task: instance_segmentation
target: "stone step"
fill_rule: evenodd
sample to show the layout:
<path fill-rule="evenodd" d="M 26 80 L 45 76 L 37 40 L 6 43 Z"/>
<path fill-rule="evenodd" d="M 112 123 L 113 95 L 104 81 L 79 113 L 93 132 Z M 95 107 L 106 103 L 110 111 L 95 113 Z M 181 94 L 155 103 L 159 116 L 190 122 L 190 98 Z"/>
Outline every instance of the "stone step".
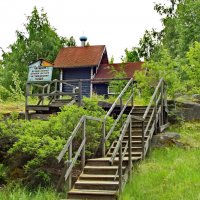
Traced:
<path fill-rule="evenodd" d="M 73 189 L 68 192 L 68 199 L 73 199 L 90 200 L 117 200 L 117 196 L 118 192 L 111 190 L 91 190 L 87 189 L 89 190 L 77 189 Z"/>
<path fill-rule="evenodd" d="M 99 181 L 95 180 L 80 180 L 76 181 L 76 182 L 74 186 L 74 189 L 84 189 L 101 190 L 118 190 L 118 188 L 119 182 L 117 181 L 103 181 L 97 180 Z"/>

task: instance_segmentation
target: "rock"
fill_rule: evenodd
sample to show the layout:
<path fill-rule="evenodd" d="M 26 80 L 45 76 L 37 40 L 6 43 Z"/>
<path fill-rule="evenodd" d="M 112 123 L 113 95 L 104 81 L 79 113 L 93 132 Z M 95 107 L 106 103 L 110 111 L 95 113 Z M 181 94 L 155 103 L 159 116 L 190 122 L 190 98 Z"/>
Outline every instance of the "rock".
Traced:
<path fill-rule="evenodd" d="M 187 102 L 183 103 L 175 101 L 168 101 L 169 113 L 169 121 L 173 123 L 176 122 L 184 120 L 184 121 L 199 120 L 200 120 L 200 105 L 199 103 L 191 102 Z"/>
<path fill-rule="evenodd" d="M 152 147 L 162 147 L 173 146 L 178 144 L 177 140 L 180 139 L 180 135 L 178 133 L 172 132 L 166 132 L 156 135 L 155 134 L 152 138 Z"/>

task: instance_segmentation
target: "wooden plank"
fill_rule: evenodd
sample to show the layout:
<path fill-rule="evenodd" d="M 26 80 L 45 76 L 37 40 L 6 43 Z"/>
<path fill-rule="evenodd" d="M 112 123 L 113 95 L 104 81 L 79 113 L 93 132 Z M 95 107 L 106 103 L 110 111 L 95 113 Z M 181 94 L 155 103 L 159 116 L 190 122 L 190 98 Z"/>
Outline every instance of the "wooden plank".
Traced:
<path fill-rule="evenodd" d="M 30 110 L 39 111 L 49 111 L 50 107 L 47 105 L 28 105 L 26 108 L 26 110 Z"/>

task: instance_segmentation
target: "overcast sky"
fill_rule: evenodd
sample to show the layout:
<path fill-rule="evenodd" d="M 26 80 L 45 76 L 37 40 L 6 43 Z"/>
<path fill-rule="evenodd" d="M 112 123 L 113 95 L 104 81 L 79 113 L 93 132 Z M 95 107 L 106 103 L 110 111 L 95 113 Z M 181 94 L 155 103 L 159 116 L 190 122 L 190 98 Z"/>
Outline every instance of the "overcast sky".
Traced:
<path fill-rule="evenodd" d="M 92 45 L 106 45 L 109 58 L 113 55 L 116 62 L 119 62 L 121 57 L 124 53 L 125 48 L 131 49 L 130 48 L 137 45 L 145 30 L 153 28 L 160 30 L 161 28 L 160 16 L 153 10 L 154 2 L 160 2 L 164 3 L 169 0 L 0 0 L 0 45 L 6 52 L 8 46 L 13 43 L 16 39 L 15 31 L 18 30 L 23 31 L 23 24 L 26 23 L 26 16 L 30 15 L 35 5 L 39 11 L 43 7 L 51 24 L 60 36 L 65 36 L 67 37 L 74 36 L 77 42 L 77 45 L 80 45 L 79 38 L 82 35 L 86 35 L 91 46 Z"/>

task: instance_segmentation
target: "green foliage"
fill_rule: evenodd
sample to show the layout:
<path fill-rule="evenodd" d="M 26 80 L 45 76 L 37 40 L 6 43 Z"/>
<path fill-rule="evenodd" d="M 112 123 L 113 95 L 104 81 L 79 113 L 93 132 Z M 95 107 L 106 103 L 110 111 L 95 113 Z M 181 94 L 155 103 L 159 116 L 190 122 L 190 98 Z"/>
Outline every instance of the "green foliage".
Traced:
<path fill-rule="evenodd" d="M 121 94 L 120 93 L 123 89 L 127 83 L 127 80 L 113 80 L 109 83 L 109 87 L 112 92 L 117 95 Z M 111 72 L 112 73 L 116 76 L 113 77 L 117 79 L 122 79 L 126 77 L 126 73 L 124 68 L 125 66 L 125 65 L 123 62 L 119 67 L 119 69 L 115 69 L 112 65 L 110 66 Z"/>
<path fill-rule="evenodd" d="M 200 151 L 200 130 L 199 121 L 195 122 L 189 122 L 177 125 L 170 127 L 171 131 L 180 133 L 182 142 L 189 144 L 192 148 L 178 148 L 176 147 L 155 149 L 151 152 L 151 156 L 144 161 L 133 171 L 133 175 L 132 179 L 126 186 L 121 197 L 121 200 L 147 200 L 145 199 L 154 200 L 162 200 L 166 199 L 175 200 L 179 199 L 186 200 L 190 199 L 193 200 L 199 199 L 200 195 L 199 189 L 200 179 L 199 167 L 200 165 L 199 155 Z"/>
<path fill-rule="evenodd" d="M 6 182 L 7 168 L 5 165 L 1 164 L 0 165 L 0 186 L 3 184 L 7 183 Z"/>
<path fill-rule="evenodd" d="M 3 163 L 5 164 L 9 163 L 9 169 L 10 179 L 20 178 L 29 186 L 47 185 L 56 184 L 58 179 L 58 172 L 56 172 L 62 168 L 63 163 L 58 165 L 56 157 L 57 157 L 80 119 L 83 115 L 94 116 L 94 117 L 103 118 L 106 113 L 102 108 L 97 105 L 98 101 L 94 98 L 89 99 L 85 97 L 83 101 L 84 104 L 84 108 L 75 105 L 63 107 L 62 111 L 55 116 L 51 116 L 48 121 L 42 121 L 38 120 L 26 121 L 19 119 L 17 114 L 13 113 L 10 118 L 0 120 L 0 140 L 11 140 L 6 142 L 6 148 L 0 149 L 0 153 L 5 156 Z M 86 157 L 89 157 L 97 151 L 102 138 L 102 123 L 95 121 L 88 120 L 86 123 L 87 126 L 86 133 L 87 140 L 86 145 Z M 82 141 L 82 134 L 81 130 L 73 140 L 73 152 L 77 151 Z M 110 130 L 113 120 L 109 116 L 106 125 L 106 131 Z M 116 137 L 115 132 L 111 137 Z"/>
<path fill-rule="evenodd" d="M 195 93 L 200 94 L 200 81 L 199 83 L 200 77 L 200 43 L 196 42 L 195 42 L 193 46 L 190 47 L 189 52 L 188 50 L 186 57 L 187 55 L 187 65 L 184 66 L 183 69 L 185 73 L 186 78 L 185 79 L 185 83 L 187 90 L 189 94 L 193 94 Z"/>
<path fill-rule="evenodd" d="M 126 47 L 125 52 L 125 57 L 122 57 L 122 61 L 126 63 L 127 62 L 135 62 L 140 61 L 140 56 L 139 49 L 138 47 L 134 47 L 129 51 Z"/>
<path fill-rule="evenodd" d="M 176 95 L 180 95 L 185 92 L 185 89 L 181 81 L 180 72 L 179 67 L 178 69 L 179 64 L 176 60 L 172 60 L 167 50 L 163 49 L 160 53 L 159 56 L 160 60 L 158 61 L 151 60 L 143 65 L 144 70 L 137 73 L 136 72 L 135 78 L 138 83 L 139 86 L 142 90 L 142 94 L 146 97 L 151 96 L 155 89 L 160 79 L 160 78 L 164 78 L 168 85 L 168 95 L 173 98 L 177 97 L 176 96 Z"/>
<path fill-rule="evenodd" d="M 4 87 L 0 85 L 0 101 L 5 101 L 11 96 L 11 92 Z"/>
<path fill-rule="evenodd" d="M 1 66 L 1 73 L 5 74 L 1 79 L 1 83 L 6 89 L 10 89 L 10 86 L 15 87 L 11 76 L 17 72 L 19 76 L 21 81 L 20 86 L 21 90 L 24 90 L 28 72 L 28 64 L 33 62 L 40 58 L 43 58 L 52 62 L 54 61 L 59 49 L 65 45 L 69 45 L 70 46 L 75 45 L 75 41 L 73 37 L 69 38 L 69 39 L 58 36 L 55 29 L 51 27 L 46 14 L 42 9 L 40 14 L 35 6 L 30 16 L 27 17 L 27 22 L 24 26 L 25 32 L 16 31 L 17 38 L 15 42 L 9 46 L 9 52 L 3 52 L 3 58 Z"/>

